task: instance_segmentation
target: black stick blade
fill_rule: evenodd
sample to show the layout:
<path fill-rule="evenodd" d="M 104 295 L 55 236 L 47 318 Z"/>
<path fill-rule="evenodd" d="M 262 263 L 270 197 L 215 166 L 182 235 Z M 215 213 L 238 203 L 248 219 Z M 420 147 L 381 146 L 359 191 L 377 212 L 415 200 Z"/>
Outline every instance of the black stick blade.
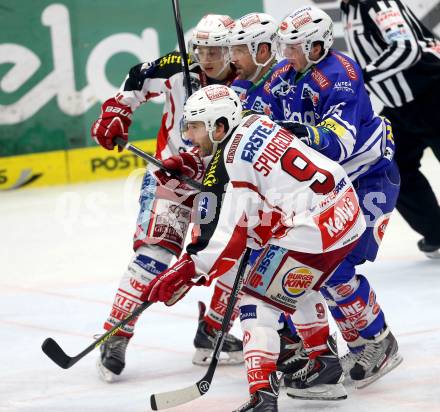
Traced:
<path fill-rule="evenodd" d="M 55 363 L 63 369 L 68 369 L 76 362 L 72 362 L 73 358 L 67 355 L 54 339 L 48 338 L 42 343 L 42 349 L 45 354 Z"/>

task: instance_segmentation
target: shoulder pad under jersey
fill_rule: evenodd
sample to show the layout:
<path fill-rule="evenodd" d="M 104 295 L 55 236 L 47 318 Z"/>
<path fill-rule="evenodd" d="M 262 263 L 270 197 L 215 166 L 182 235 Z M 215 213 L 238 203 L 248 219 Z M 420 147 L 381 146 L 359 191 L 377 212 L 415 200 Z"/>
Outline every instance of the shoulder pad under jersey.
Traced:
<path fill-rule="evenodd" d="M 181 57 L 179 52 L 173 51 L 159 58 L 153 62 L 144 63 L 140 66 L 140 70 L 146 77 L 153 78 L 169 78 L 177 73 L 181 73 L 182 71 Z M 195 63 L 189 60 L 189 67 L 190 71 L 198 72 L 200 70 L 198 64 Z"/>

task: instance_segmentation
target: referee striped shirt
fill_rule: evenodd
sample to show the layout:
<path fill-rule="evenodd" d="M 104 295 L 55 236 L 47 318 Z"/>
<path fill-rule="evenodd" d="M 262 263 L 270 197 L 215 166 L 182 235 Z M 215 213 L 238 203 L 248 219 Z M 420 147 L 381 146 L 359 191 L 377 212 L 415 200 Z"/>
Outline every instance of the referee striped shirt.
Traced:
<path fill-rule="evenodd" d="M 440 43 L 433 35 L 400 0 L 350 0 L 349 4 L 341 3 L 342 19 L 346 41 L 350 52 L 363 69 L 364 79 L 369 91 L 375 95 L 388 107 L 399 107 L 414 100 L 418 96 L 427 92 L 434 82 L 440 82 Z"/>

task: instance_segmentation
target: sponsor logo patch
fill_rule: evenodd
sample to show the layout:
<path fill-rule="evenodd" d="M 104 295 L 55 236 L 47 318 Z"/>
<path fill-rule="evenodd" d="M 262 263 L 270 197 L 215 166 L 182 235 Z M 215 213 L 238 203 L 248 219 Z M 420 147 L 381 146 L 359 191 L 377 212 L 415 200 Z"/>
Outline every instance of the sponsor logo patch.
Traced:
<path fill-rule="evenodd" d="M 344 57 L 340 55 L 335 53 L 334 55 L 339 61 L 343 66 L 348 76 L 351 80 L 358 80 L 358 76 L 354 67 L 350 61 L 349 61 Z"/>
<path fill-rule="evenodd" d="M 318 105 L 320 96 L 319 93 L 314 91 L 308 83 L 304 83 L 301 96 L 301 99 L 310 99 L 315 107 Z"/>
<path fill-rule="evenodd" d="M 209 196 L 204 196 L 199 200 L 198 207 L 198 211 L 199 215 L 202 220 L 205 219 L 208 213 Z"/>
<path fill-rule="evenodd" d="M 229 96 L 229 91 L 228 87 L 224 86 L 216 86 L 218 87 L 211 88 L 207 88 L 205 89 L 205 93 L 207 96 L 211 101 L 221 99 L 221 98 Z"/>
<path fill-rule="evenodd" d="M 348 233 L 354 226 L 360 212 L 359 205 L 355 194 L 351 186 L 333 205 L 319 215 L 314 217 L 315 222 L 320 229 L 323 247 L 323 251 L 331 247 Z"/>
<path fill-rule="evenodd" d="M 391 213 L 387 213 L 378 218 L 375 223 L 373 230 L 373 234 L 376 242 L 379 246 L 381 244 L 384 234 L 390 219 Z"/>
<path fill-rule="evenodd" d="M 260 273 L 265 274 L 277 252 L 280 248 L 278 246 L 274 246 L 272 245 L 268 251 L 265 254 L 258 267 L 257 271 Z"/>
<path fill-rule="evenodd" d="M 322 208 L 326 207 L 333 199 L 335 199 L 340 192 L 346 185 L 346 183 L 345 178 L 342 178 L 335 186 L 335 187 L 332 192 L 329 193 L 324 200 L 320 202 L 319 207 Z"/>
<path fill-rule="evenodd" d="M 208 32 L 198 31 L 197 30 L 196 37 L 196 38 L 201 40 L 205 40 L 209 38 L 209 34 Z"/>
<path fill-rule="evenodd" d="M 163 263 L 144 255 L 138 255 L 133 262 L 148 272 L 154 275 L 158 275 L 167 269 L 167 265 Z"/>
<path fill-rule="evenodd" d="M 354 90 L 353 90 L 351 81 L 337 81 L 339 82 L 335 82 L 333 89 L 336 91 L 345 92 L 354 94 Z"/>
<path fill-rule="evenodd" d="M 259 150 L 267 138 L 272 132 L 272 127 L 265 127 L 267 125 L 259 124 L 250 135 L 248 138 L 248 140 L 244 146 L 243 151 L 241 154 L 241 159 L 248 162 L 252 163 L 253 159 L 255 155 Z M 273 126 L 272 124 L 269 125 Z"/>
<path fill-rule="evenodd" d="M 312 22 L 312 18 L 310 14 L 306 12 L 306 13 L 292 19 L 292 24 L 295 28 L 297 30 L 303 26 L 311 22 Z"/>
<path fill-rule="evenodd" d="M 399 10 L 393 9 L 381 11 L 376 14 L 375 20 L 378 25 L 383 26 L 384 30 L 388 30 L 392 27 L 401 26 L 405 25 L 405 21 L 402 15 Z"/>
<path fill-rule="evenodd" d="M 226 158 L 226 163 L 232 163 L 234 159 L 235 153 L 238 147 L 240 142 L 243 135 L 241 134 L 236 134 L 232 142 Z"/>
<path fill-rule="evenodd" d="M 242 126 L 248 128 L 256 121 L 259 119 L 259 115 L 254 114 L 250 116 L 249 117 Z"/>
<path fill-rule="evenodd" d="M 247 27 L 251 26 L 260 22 L 259 16 L 256 14 L 252 14 L 250 15 L 244 16 L 240 21 L 241 24 L 243 28 L 247 28 Z"/>
<path fill-rule="evenodd" d="M 334 132 L 339 138 L 343 138 L 347 132 L 347 130 L 339 123 L 334 119 L 331 117 L 324 119 L 318 126 L 327 128 L 328 129 Z"/>
<path fill-rule="evenodd" d="M 326 89 L 331 85 L 330 80 L 320 71 L 315 67 L 312 71 L 311 76 L 321 89 L 325 90 Z"/>
<path fill-rule="evenodd" d="M 351 285 L 349 284 L 342 284 L 340 285 L 335 287 L 336 293 L 341 297 L 346 297 L 352 294 L 354 291 Z"/>
<path fill-rule="evenodd" d="M 314 276 L 310 269 L 305 267 L 297 267 L 288 271 L 283 277 L 282 282 L 282 286 L 283 290 L 288 296 L 292 297 L 297 298 L 302 295 L 311 287 L 314 277 Z"/>
<path fill-rule="evenodd" d="M 250 339 L 251 339 L 251 335 L 250 332 L 246 331 L 243 336 L 243 346 L 246 346 Z"/>
<path fill-rule="evenodd" d="M 240 321 L 243 321 L 247 319 L 256 319 L 257 317 L 257 309 L 256 305 L 244 305 L 240 307 Z"/>
<path fill-rule="evenodd" d="M 233 19 L 228 16 L 222 16 L 220 19 L 220 20 L 226 28 L 231 28 L 235 26 L 235 23 Z"/>
<path fill-rule="evenodd" d="M 252 105 L 251 110 L 252 110 L 259 113 L 266 113 L 266 107 L 269 105 L 265 103 L 261 97 L 262 96 L 257 96 Z M 270 110 L 269 108 L 269 112 L 270 114 Z"/>
<path fill-rule="evenodd" d="M 169 64 L 181 64 L 181 57 L 182 56 L 171 53 L 161 58 L 159 62 L 159 67 L 163 67 Z M 154 67 L 155 62 L 150 65 L 151 66 L 147 66 L 147 69 Z M 191 61 L 189 57 L 188 59 L 188 63 L 191 64 Z M 143 70 L 145 65 L 141 67 Z"/>
<path fill-rule="evenodd" d="M 263 276 L 260 274 L 256 272 L 251 272 L 246 280 L 246 285 L 251 287 L 255 289 L 259 287 L 264 285 L 263 281 Z"/>
<path fill-rule="evenodd" d="M 218 181 L 217 177 L 215 176 L 218 165 L 222 154 L 222 150 L 218 149 L 211 162 L 209 166 L 209 168 L 205 176 L 203 181 L 203 185 L 210 187 L 217 183 Z"/>

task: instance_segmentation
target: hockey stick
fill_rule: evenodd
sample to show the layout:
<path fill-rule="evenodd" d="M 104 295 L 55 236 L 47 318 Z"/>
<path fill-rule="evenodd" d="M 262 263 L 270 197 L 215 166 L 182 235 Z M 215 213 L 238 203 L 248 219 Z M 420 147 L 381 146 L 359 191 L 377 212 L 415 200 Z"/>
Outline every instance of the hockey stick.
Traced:
<path fill-rule="evenodd" d="M 164 167 L 161 161 L 157 159 L 153 156 L 143 151 L 137 147 L 127 142 L 121 138 L 117 137 L 113 140 L 117 145 L 122 147 L 128 150 L 150 163 L 165 171 L 177 179 L 183 181 L 194 188 L 200 191 L 204 190 L 203 184 L 200 183 L 186 176 L 165 168 Z"/>
<path fill-rule="evenodd" d="M 54 362 L 63 369 L 68 369 L 96 348 L 105 342 L 120 329 L 136 317 L 140 315 L 143 311 L 154 303 L 147 301 L 138 306 L 131 314 L 117 324 L 111 329 L 102 335 L 84 350 L 77 355 L 72 357 L 68 356 L 55 340 L 51 338 L 48 338 L 43 342 L 42 347 L 43 352 Z"/>
<path fill-rule="evenodd" d="M 183 389 L 160 393 L 151 395 L 150 400 L 151 410 L 161 410 L 177 406 L 189 402 L 206 394 L 210 388 L 211 383 L 219 360 L 220 354 L 237 298 L 240 291 L 245 269 L 250 255 L 251 249 L 247 248 L 241 260 L 225 313 L 220 330 L 217 334 L 211 361 L 206 374 L 198 381 L 194 384 Z"/>
<path fill-rule="evenodd" d="M 186 49 L 183 31 L 181 16 L 180 11 L 179 0 L 171 0 L 172 2 L 176 31 L 181 58 L 182 68 L 184 76 L 184 80 L 186 92 L 186 98 L 188 99 L 192 94 L 192 90 L 191 81 L 188 62 L 188 57 Z"/>

